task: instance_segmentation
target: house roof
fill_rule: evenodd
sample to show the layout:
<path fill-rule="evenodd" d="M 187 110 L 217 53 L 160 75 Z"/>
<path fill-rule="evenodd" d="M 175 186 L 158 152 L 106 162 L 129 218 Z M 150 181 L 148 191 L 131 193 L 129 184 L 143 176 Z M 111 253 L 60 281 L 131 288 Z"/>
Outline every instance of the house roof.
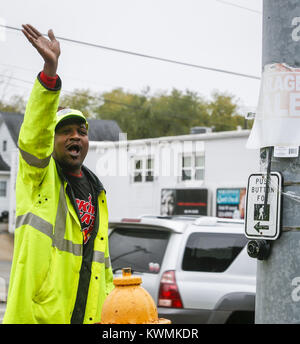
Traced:
<path fill-rule="evenodd" d="M 20 128 L 24 118 L 23 114 L 17 113 L 0 112 L 2 121 L 4 121 L 6 125 L 15 144 L 17 145 Z"/>
<path fill-rule="evenodd" d="M 3 159 L 1 155 L 0 156 L 0 171 L 10 171 L 10 167 L 9 166 Z"/>
<path fill-rule="evenodd" d="M 89 128 L 88 135 L 90 141 L 118 141 L 121 130 L 116 121 L 111 120 L 91 119 L 87 119 L 89 124 Z M 18 113 L 14 113 L 0 112 L 1 116 L 1 120 L 0 125 L 4 121 L 16 145 L 17 145 L 20 128 L 24 118 L 23 114 Z"/>
<path fill-rule="evenodd" d="M 112 120 L 91 119 L 87 119 L 89 124 L 88 136 L 90 141 L 118 141 L 119 139 L 119 135 L 121 132 L 121 130 L 116 121 Z"/>

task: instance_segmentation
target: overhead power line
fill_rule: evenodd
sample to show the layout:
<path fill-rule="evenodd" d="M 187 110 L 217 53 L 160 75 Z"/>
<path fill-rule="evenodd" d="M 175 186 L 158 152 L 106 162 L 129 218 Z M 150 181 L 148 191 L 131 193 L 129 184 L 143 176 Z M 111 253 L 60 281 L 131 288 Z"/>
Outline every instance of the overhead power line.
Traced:
<path fill-rule="evenodd" d="M 239 8 L 245 10 L 255 13 L 260 14 L 262 14 L 262 12 L 246 7 L 232 3 L 227 1 L 219 0 L 215 0 L 215 1 L 222 3 L 226 5 L 228 5 Z"/>
<path fill-rule="evenodd" d="M 0 77 L 4 77 L 9 79 L 14 80 L 20 81 L 25 83 L 33 85 L 34 83 L 30 81 L 18 78 L 8 75 L 0 74 Z"/>
<path fill-rule="evenodd" d="M 86 46 L 107 50 L 119 53 L 127 54 L 140 57 L 156 60 L 164 62 L 176 64 L 185 66 L 195 68 L 217 72 L 224 73 L 237 76 L 260 80 L 260 77 L 258 76 L 235 72 L 222 69 L 204 66 L 196 64 L 189 63 L 176 60 L 159 57 L 126 50 L 105 46 L 93 43 L 86 42 L 68 38 L 57 36 L 55 37 L 59 40 L 69 42 Z M 20 28 L 0 24 L 0 26 L 11 30 L 22 31 Z M 47 36 L 46 33 L 42 35 Z"/>
<path fill-rule="evenodd" d="M 98 98 L 105 102 L 127 107 L 135 109 L 139 109 L 142 107 L 138 106 L 130 105 L 125 103 L 108 99 L 106 97 L 100 96 L 96 96 L 96 98 Z M 11 76 L 3 74 L 0 74 L 0 78 L 2 77 L 7 78 L 10 80 L 14 80 L 22 82 L 27 84 L 34 85 L 34 82 Z M 62 90 L 62 92 L 71 95 L 73 95 L 77 92 L 65 90 Z M 94 98 L 92 97 L 94 96 L 84 95 L 86 94 L 82 94 L 80 95 L 88 99 Z M 8 85 L 11 86 L 11 84 Z"/>

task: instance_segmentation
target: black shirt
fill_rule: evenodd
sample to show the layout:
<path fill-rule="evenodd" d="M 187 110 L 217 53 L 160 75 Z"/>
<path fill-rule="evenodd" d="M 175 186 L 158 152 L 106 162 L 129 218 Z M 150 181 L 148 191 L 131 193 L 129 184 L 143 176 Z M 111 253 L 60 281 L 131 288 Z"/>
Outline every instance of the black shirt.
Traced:
<path fill-rule="evenodd" d="M 81 226 L 81 230 L 83 234 L 83 259 L 80 271 L 80 276 L 76 300 L 70 323 L 77 324 L 82 324 L 84 319 L 85 310 L 88 293 L 91 271 L 93 244 L 97 229 L 95 222 L 97 213 L 97 195 L 92 184 L 90 182 L 88 178 L 82 170 L 82 176 L 76 176 L 68 174 L 66 177 L 73 192 L 77 207 L 77 212 L 80 217 Z"/>
<path fill-rule="evenodd" d="M 81 228 L 83 235 L 83 242 L 85 246 L 90 238 L 94 228 L 96 215 L 97 205 L 97 199 L 93 187 L 86 176 L 82 170 L 81 176 L 77 176 L 69 174 L 67 176 L 68 181 L 73 191 L 77 205 L 80 217 L 81 224 Z"/>
<path fill-rule="evenodd" d="M 58 162 L 56 162 L 58 174 L 63 182 L 67 181 L 68 185 L 67 186 L 66 191 L 76 211 L 81 222 L 81 229 L 85 231 L 86 237 L 83 235 L 83 253 L 77 292 L 74 308 L 71 317 L 71 324 L 82 324 L 84 320 L 86 304 L 90 282 L 94 248 L 94 241 L 98 231 L 99 223 L 98 196 L 101 191 L 105 191 L 98 177 L 91 171 L 83 165 L 81 170 L 82 172 L 82 177 L 74 176 L 64 173 Z M 79 212 L 79 206 L 81 209 Z M 94 320 L 91 317 L 90 320 Z"/>

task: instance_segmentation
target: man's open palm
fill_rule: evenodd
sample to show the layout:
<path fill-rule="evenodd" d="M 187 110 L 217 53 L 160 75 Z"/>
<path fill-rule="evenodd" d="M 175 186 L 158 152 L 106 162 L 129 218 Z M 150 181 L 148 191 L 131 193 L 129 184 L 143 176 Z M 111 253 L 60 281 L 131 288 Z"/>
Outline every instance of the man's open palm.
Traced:
<path fill-rule="evenodd" d="M 49 40 L 45 37 L 35 28 L 31 24 L 22 25 L 23 29 L 22 31 L 32 45 L 36 48 L 39 53 L 43 58 L 46 64 L 47 64 L 55 69 L 55 73 L 57 67 L 59 55 L 60 55 L 60 47 L 59 43 L 56 39 L 52 30 L 48 30 L 48 34 Z"/>

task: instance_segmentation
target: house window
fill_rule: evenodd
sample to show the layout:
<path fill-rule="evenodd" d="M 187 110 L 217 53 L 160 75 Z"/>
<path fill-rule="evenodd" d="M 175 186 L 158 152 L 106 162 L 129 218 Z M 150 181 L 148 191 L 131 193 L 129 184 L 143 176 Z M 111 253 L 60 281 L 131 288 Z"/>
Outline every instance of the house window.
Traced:
<path fill-rule="evenodd" d="M 145 181 L 148 182 L 152 182 L 154 179 L 154 159 L 152 158 L 147 158 L 146 161 L 146 168 Z"/>
<path fill-rule="evenodd" d="M 204 180 L 204 171 L 205 159 L 203 155 L 198 155 L 200 156 L 195 156 L 195 180 Z"/>
<path fill-rule="evenodd" d="M 182 180 L 191 180 L 192 178 L 192 156 L 183 156 L 182 161 Z"/>
<path fill-rule="evenodd" d="M 7 182 L 5 181 L 0 181 L 0 197 L 6 197 L 6 196 L 7 192 L 6 194 Z"/>
<path fill-rule="evenodd" d="M 134 161 L 134 167 L 133 180 L 135 183 L 142 182 L 152 182 L 154 179 L 154 159 L 151 157 L 144 157 L 142 158 L 135 158 Z"/>
<path fill-rule="evenodd" d="M 204 180 L 204 169 L 205 159 L 204 155 L 190 154 L 188 155 L 183 155 L 182 160 L 182 179 L 183 181 L 192 180 Z"/>
<path fill-rule="evenodd" d="M 2 151 L 5 152 L 7 151 L 7 141 L 5 140 L 3 140 L 2 145 Z"/>
<path fill-rule="evenodd" d="M 142 160 L 139 159 L 134 161 L 134 182 L 142 182 L 143 160 Z"/>

